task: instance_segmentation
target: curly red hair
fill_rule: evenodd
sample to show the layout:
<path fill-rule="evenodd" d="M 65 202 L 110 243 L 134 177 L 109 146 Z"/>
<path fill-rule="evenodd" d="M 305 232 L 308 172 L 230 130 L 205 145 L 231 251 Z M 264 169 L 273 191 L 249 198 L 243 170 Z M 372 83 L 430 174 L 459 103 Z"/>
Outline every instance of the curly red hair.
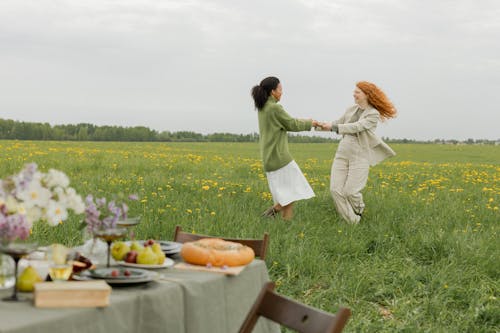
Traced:
<path fill-rule="evenodd" d="M 368 103 L 374 107 L 380 114 L 382 120 L 392 118 L 396 116 L 397 110 L 389 99 L 383 91 L 374 84 L 370 82 L 366 81 L 361 81 L 356 83 L 356 86 L 364 92 L 367 97 Z"/>

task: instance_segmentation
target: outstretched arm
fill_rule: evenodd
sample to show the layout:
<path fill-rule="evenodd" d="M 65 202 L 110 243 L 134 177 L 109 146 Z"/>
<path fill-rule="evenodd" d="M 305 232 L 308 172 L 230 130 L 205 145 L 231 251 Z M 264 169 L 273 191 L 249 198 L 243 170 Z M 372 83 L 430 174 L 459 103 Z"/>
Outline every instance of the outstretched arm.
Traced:
<path fill-rule="evenodd" d="M 278 109 L 276 111 L 276 118 L 283 128 L 288 131 L 295 132 L 304 131 L 308 131 L 312 128 L 313 124 L 313 119 L 305 119 L 303 120 L 291 117 L 288 113 L 287 114 L 281 105 L 277 105 Z M 314 121 L 316 124 L 318 122 Z"/>
<path fill-rule="evenodd" d="M 380 118 L 378 111 L 372 108 L 369 113 L 362 118 L 357 121 L 352 123 L 342 124 L 338 124 L 338 134 L 353 134 L 361 132 L 370 129 L 375 128 Z"/>

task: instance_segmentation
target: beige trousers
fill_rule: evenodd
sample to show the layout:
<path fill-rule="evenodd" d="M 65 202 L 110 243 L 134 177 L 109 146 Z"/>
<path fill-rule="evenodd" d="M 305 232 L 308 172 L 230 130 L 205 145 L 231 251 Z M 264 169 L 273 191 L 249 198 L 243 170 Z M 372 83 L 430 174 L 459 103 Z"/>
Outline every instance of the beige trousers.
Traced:
<path fill-rule="evenodd" d="M 365 206 L 361 192 L 367 183 L 369 168 L 368 154 L 359 144 L 356 136 L 346 135 L 341 141 L 334 158 L 331 171 L 331 178 L 330 189 L 337 211 L 347 222 L 355 224 L 359 223 L 361 217 L 360 216 L 363 211 Z"/>

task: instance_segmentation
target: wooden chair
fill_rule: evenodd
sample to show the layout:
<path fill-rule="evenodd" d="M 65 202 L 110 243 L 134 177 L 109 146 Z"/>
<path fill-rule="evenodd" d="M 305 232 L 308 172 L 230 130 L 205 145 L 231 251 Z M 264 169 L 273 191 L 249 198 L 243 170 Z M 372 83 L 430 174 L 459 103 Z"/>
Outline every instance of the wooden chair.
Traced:
<path fill-rule="evenodd" d="M 280 295 L 274 292 L 274 282 L 267 282 L 263 287 L 261 291 L 240 329 L 238 333 L 251 333 L 260 315 L 288 328 L 295 330 L 300 333 L 337 333 L 342 331 L 351 313 L 348 308 L 340 308 L 336 314 L 331 314 L 295 301 Z"/>
<path fill-rule="evenodd" d="M 183 232 L 181 226 L 177 225 L 175 229 L 174 240 L 176 242 L 183 243 L 191 241 L 195 241 L 204 238 L 220 238 L 225 240 L 239 243 L 248 246 L 253 249 L 254 252 L 257 258 L 258 256 L 261 260 L 265 260 L 266 255 L 269 241 L 269 236 L 268 232 L 264 233 L 263 239 L 243 239 L 220 237 L 212 236 Z"/>

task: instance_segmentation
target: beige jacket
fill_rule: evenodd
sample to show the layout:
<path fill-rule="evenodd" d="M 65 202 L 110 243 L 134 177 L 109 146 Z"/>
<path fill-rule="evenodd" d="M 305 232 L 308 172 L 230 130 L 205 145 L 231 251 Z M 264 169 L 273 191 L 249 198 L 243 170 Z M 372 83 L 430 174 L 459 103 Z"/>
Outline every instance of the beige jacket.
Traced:
<path fill-rule="evenodd" d="M 389 157 L 397 155 L 396 153 L 374 133 L 380 118 L 379 112 L 375 109 L 370 107 L 364 110 L 358 121 L 349 123 L 349 121 L 359 106 L 355 105 L 347 109 L 343 116 L 331 123 L 338 126 L 338 133 L 342 135 L 348 134 L 352 134 L 357 136 L 359 144 L 367 149 L 369 162 L 372 166 L 377 164 Z"/>

